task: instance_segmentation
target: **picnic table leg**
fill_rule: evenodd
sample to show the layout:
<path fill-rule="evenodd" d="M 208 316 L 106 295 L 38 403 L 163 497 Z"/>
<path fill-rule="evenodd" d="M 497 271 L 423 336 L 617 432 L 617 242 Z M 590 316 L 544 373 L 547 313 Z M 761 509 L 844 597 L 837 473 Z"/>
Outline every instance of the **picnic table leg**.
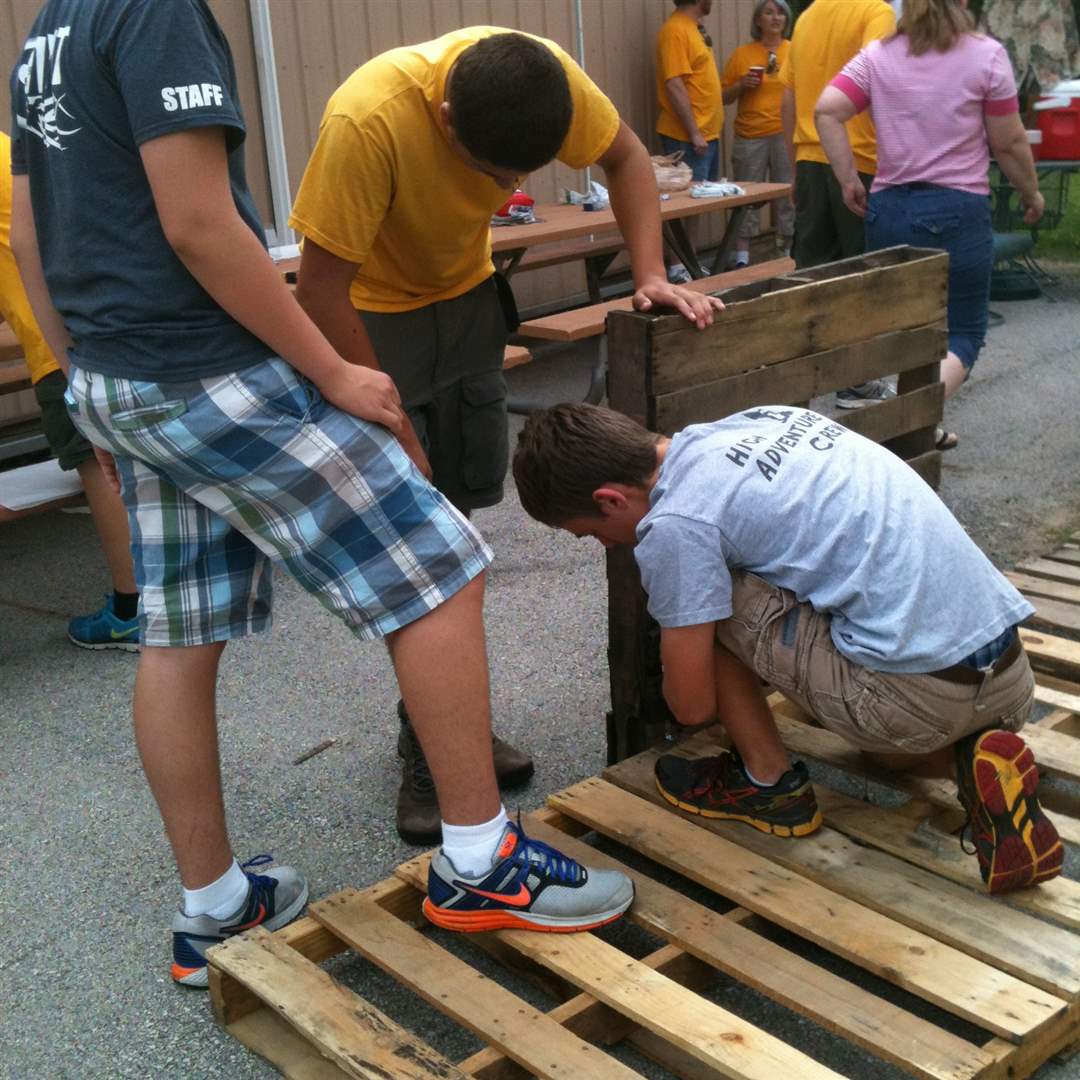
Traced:
<path fill-rule="evenodd" d="M 602 302 L 600 287 L 601 278 L 619 253 L 615 252 L 609 254 L 587 257 L 585 261 L 587 288 L 591 303 L 596 304 Z"/>
<path fill-rule="evenodd" d="M 728 256 L 734 249 L 737 238 L 738 231 L 751 207 L 750 205 L 741 205 L 729 211 L 728 221 L 722 238 L 708 273 L 713 274 L 722 272 L 727 265 Z M 765 203 L 753 204 L 754 208 L 759 207 Z"/>
<path fill-rule="evenodd" d="M 681 219 L 672 219 L 663 223 L 664 237 L 669 247 L 678 260 L 685 266 L 692 278 L 697 279 L 707 276 L 707 272 L 700 262 Z"/>

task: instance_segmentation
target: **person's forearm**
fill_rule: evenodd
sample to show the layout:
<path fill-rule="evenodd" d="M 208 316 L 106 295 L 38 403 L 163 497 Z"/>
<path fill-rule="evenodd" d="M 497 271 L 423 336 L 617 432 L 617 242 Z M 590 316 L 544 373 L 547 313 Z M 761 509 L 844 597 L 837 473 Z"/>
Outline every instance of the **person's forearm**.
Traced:
<path fill-rule="evenodd" d="M 737 100 L 743 94 L 743 87 L 740 81 L 722 89 L 722 100 L 724 104 L 729 104 Z"/>
<path fill-rule="evenodd" d="M 781 112 L 782 126 L 786 151 L 787 151 L 792 176 L 794 176 L 796 165 L 796 150 L 795 143 L 796 113 L 794 93 L 789 88 L 785 88 L 782 99 Z"/>
<path fill-rule="evenodd" d="M 690 141 L 692 142 L 702 137 L 696 120 L 685 84 L 681 76 L 669 80 L 665 83 L 669 101 L 678 118 L 686 130 Z"/>
<path fill-rule="evenodd" d="M 360 316 L 350 301 L 347 286 L 343 289 L 305 286 L 305 279 L 301 273 L 295 297 L 300 306 L 321 331 L 340 356 L 351 363 L 377 370 L 381 369 L 373 347 Z"/>
<path fill-rule="evenodd" d="M 22 283 L 36 321 L 49 348 L 66 376 L 69 370 L 68 350 L 72 341 L 61 317 L 54 306 L 44 277 L 29 194 L 29 185 L 27 176 L 13 177 L 13 198 L 10 242 Z"/>
<path fill-rule="evenodd" d="M 855 182 L 858 178 L 855 162 L 845 127 L 838 119 L 826 113 L 818 112 L 814 118 L 820 140 L 835 175 L 841 186 Z"/>
<path fill-rule="evenodd" d="M 625 156 L 616 168 L 605 169 L 612 210 L 626 244 L 629 255 L 635 289 L 641 288 L 649 279 L 657 277 L 667 280 L 663 261 L 662 230 L 659 203 L 659 195 L 653 170 L 647 151 L 638 143 L 640 151 Z"/>
<path fill-rule="evenodd" d="M 1015 138 L 1006 145 L 995 150 L 994 157 L 1001 170 L 1012 186 L 1020 193 L 1021 197 L 1030 200 L 1039 192 L 1038 178 L 1029 144 L 1025 132 L 1021 137 Z"/>
<path fill-rule="evenodd" d="M 340 367 L 342 359 L 296 301 L 259 241 L 237 213 L 233 212 L 213 221 L 203 220 L 184 235 L 168 237 L 173 250 L 204 289 L 226 312 L 295 368 L 318 385 Z"/>

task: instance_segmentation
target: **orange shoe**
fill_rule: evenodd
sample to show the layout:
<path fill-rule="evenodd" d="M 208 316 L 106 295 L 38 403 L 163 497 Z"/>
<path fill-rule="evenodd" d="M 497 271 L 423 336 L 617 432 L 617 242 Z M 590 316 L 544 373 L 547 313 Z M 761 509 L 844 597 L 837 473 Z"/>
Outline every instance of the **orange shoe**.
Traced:
<path fill-rule="evenodd" d="M 1031 750 L 1017 734 L 1003 730 L 989 730 L 966 737 L 958 742 L 954 749 L 959 799 L 968 815 L 981 875 L 990 893 L 1001 894 L 1050 880 L 1061 873 L 1064 857 L 1063 845 L 1056 829 L 1043 812 L 1036 795 L 1038 772 Z"/>

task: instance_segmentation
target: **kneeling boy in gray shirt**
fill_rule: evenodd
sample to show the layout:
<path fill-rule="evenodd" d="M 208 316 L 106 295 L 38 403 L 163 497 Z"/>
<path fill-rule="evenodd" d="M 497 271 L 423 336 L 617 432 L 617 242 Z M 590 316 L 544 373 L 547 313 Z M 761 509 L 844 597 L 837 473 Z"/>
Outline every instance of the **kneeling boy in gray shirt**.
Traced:
<path fill-rule="evenodd" d="M 932 490 L 895 454 L 812 411 L 784 406 L 761 406 L 662 438 L 615 411 L 584 405 L 562 405 L 531 416 L 519 438 L 513 470 L 526 512 L 545 523 L 610 546 L 632 544 L 653 617 L 660 623 L 665 699 L 680 724 L 723 723 L 735 751 L 697 761 L 666 754 L 656 764 L 657 787 L 670 803 L 706 817 L 737 819 L 780 836 L 803 836 L 819 828 L 821 818 L 804 763 L 791 764 L 761 689 L 762 678 L 803 707 L 824 726 L 888 767 L 956 777 L 960 800 L 969 814 L 980 870 L 990 892 L 1006 892 L 1056 877 L 1063 863 L 1063 844 L 1035 798 L 1038 776 L 1032 754 L 1016 733 L 1032 711 L 1034 680 L 1015 626 L 1034 610 L 987 559 Z"/>

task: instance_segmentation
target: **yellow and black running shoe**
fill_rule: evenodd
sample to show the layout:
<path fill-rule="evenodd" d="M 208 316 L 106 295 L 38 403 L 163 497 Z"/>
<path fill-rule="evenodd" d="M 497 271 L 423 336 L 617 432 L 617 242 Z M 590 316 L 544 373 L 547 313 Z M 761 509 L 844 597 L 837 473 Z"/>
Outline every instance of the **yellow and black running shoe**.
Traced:
<path fill-rule="evenodd" d="M 806 836 L 821 827 L 822 819 L 805 764 L 799 761 L 773 785 L 761 788 L 748 778 L 739 754 L 732 752 L 725 752 L 715 757 L 689 759 L 672 754 L 660 756 L 655 767 L 657 789 L 668 802 L 686 811 L 709 818 L 737 820 L 751 825 L 761 831 L 783 837 Z"/>
<path fill-rule="evenodd" d="M 1056 829 L 1043 812 L 1036 795 L 1038 772 L 1031 750 L 1017 734 L 1003 730 L 988 730 L 962 739 L 954 747 L 959 800 L 967 812 L 980 872 L 989 892 L 996 894 L 1005 893 L 1053 879 L 1061 873 L 1064 857 L 1063 845 Z"/>

